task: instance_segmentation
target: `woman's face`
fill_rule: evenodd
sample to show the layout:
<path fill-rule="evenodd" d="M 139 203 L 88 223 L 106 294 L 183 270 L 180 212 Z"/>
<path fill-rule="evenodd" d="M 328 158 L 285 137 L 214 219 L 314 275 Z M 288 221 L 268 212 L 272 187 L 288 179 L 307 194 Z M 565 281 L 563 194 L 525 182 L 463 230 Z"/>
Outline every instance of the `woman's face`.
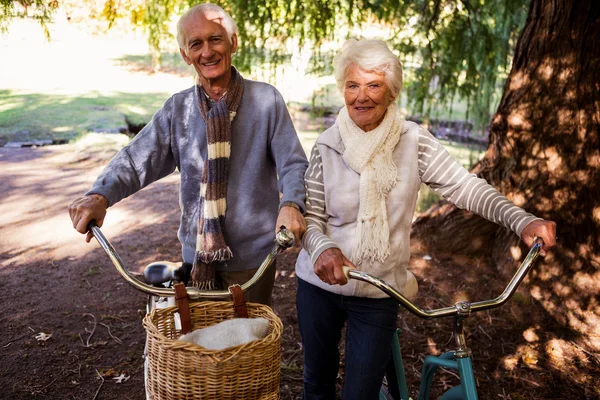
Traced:
<path fill-rule="evenodd" d="M 388 107 L 394 99 L 390 90 L 385 81 L 385 74 L 373 71 L 369 72 L 364 70 L 353 64 L 348 69 L 345 80 L 343 93 L 350 118 L 365 132 L 373 130 L 380 124 L 384 117 Z"/>

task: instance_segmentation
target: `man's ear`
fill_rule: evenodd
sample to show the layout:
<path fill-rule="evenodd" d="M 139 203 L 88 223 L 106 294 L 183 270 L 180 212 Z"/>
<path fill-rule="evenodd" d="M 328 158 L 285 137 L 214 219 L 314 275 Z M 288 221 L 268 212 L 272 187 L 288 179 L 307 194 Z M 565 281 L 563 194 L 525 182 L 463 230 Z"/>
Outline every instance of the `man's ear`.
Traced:
<path fill-rule="evenodd" d="M 180 48 L 179 49 L 180 53 L 183 59 L 187 64 L 187 65 L 191 65 L 192 64 L 192 60 L 188 57 L 184 49 Z"/>
<path fill-rule="evenodd" d="M 232 46 L 232 50 L 231 52 L 232 54 L 236 52 L 238 48 L 238 43 L 237 34 L 233 34 L 231 37 Z"/>

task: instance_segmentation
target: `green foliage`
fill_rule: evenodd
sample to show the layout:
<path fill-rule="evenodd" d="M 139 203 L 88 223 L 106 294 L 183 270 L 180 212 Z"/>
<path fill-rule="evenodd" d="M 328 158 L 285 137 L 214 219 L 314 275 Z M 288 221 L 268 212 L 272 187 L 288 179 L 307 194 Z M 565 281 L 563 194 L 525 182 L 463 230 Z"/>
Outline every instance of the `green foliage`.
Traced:
<path fill-rule="evenodd" d="M 237 68 L 247 72 L 255 65 L 271 66 L 274 70 L 302 48 L 308 48 L 312 52 L 311 71 L 315 74 L 330 74 L 332 53 L 338 48 L 341 41 L 349 37 L 376 36 L 387 41 L 397 52 L 405 67 L 405 90 L 410 108 L 427 119 L 433 110 L 444 108 L 452 110 L 456 101 L 467 102 L 469 111 L 467 118 L 473 120 L 476 128 L 482 130 L 489 120 L 492 107 L 498 100 L 499 87 L 507 75 L 517 35 L 524 23 L 527 13 L 528 2 L 517 0 L 317 0 L 310 1 L 293 0 L 215 0 L 238 22 L 240 47 L 235 61 Z M 109 29 L 119 20 L 127 21 L 130 26 L 141 26 L 146 30 L 156 70 L 160 67 L 164 43 L 175 43 L 173 28 L 176 18 L 197 0 L 82 0 L 92 10 L 100 2 L 104 7 L 96 14 L 107 20 Z M 41 14 L 47 16 L 57 2 L 48 0 L 20 0 L 34 3 Z M 5 15 L 0 18 L 0 25 L 14 16 L 15 0 L 0 0 Z M 375 25 L 379 28 L 377 35 L 371 34 L 368 28 Z M 47 21 L 47 17 L 41 17 L 40 22 Z"/>
<path fill-rule="evenodd" d="M 8 23 L 15 18 L 24 18 L 26 17 L 38 20 L 42 28 L 47 39 L 50 39 L 50 33 L 48 29 L 47 24 L 51 19 L 54 12 L 59 6 L 58 0 L 0 0 L 0 33 L 6 32 L 8 28 Z"/>
<path fill-rule="evenodd" d="M 489 121 L 491 108 L 497 99 L 498 83 L 502 83 L 507 75 L 516 38 L 527 16 L 527 3 L 520 0 L 502 0 L 496 1 L 474 0 L 325 0 L 312 1 L 260 0 L 248 1 L 237 0 L 220 3 L 238 23 L 240 31 L 241 55 L 236 61 L 240 68 L 248 70 L 256 60 L 277 62 L 290 52 L 289 46 L 300 48 L 307 43 L 313 46 L 312 62 L 313 72 L 329 72 L 332 54 L 325 49 L 327 42 L 336 42 L 349 37 L 366 36 L 366 27 L 375 23 L 382 28 L 379 36 L 397 50 L 406 70 L 406 89 L 410 107 L 427 118 L 433 106 L 451 108 L 456 98 L 468 101 L 471 112 L 467 117 L 474 121 L 476 129 L 482 130 Z"/>
<path fill-rule="evenodd" d="M 503 82 L 508 72 L 515 41 L 527 14 L 527 4 L 519 0 L 486 1 L 482 0 L 362 0 L 277 1 L 273 0 L 243 1 L 228 1 L 224 6 L 240 24 L 240 37 L 242 45 L 241 68 L 249 68 L 264 48 L 268 48 L 271 54 L 285 53 L 291 38 L 296 39 L 290 43 L 300 48 L 307 42 L 313 46 L 312 66 L 315 73 L 324 72 L 331 61 L 331 53 L 321 52 L 327 42 L 350 37 L 363 36 L 367 26 L 376 23 L 382 28 L 380 37 L 388 42 L 398 52 L 406 67 L 406 89 L 411 108 L 428 117 L 432 106 L 451 107 L 456 98 L 468 101 L 472 112 L 468 117 L 474 121 L 476 128 L 482 130 L 489 120 L 491 107 L 498 92 L 498 83 Z"/>

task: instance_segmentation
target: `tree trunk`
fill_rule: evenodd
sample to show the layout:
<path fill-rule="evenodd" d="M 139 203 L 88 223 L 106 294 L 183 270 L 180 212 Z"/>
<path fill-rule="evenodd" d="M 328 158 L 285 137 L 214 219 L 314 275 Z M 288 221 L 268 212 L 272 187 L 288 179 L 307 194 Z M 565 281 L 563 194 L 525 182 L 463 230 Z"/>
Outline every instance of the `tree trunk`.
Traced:
<path fill-rule="evenodd" d="M 600 340 L 597 329 L 600 312 L 600 183 L 600 3 L 596 0 L 532 0 L 527 20 L 517 44 L 512 70 L 507 80 L 502 99 L 490 127 L 490 142 L 485 156 L 472 171 L 493 185 L 515 203 L 537 216 L 556 221 L 559 240 L 557 249 L 547 257 L 540 272 L 534 275 L 534 283 L 542 289 L 538 299 L 550 315 L 574 333 L 588 337 L 587 345 L 596 351 L 600 351 Z M 487 243 L 495 247 L 493 259 L 502 267 L 508 259 L 512 272 L 515 264 L 507 255 L 517 258 L 514 246 L 519 242 L 513 233 L 442 201 L 413 223 L 413 236 L 440 249 L 468 255 L 490 253 L 482 244 Z M 521 248 L 521 255 L 528 249 Z"/>

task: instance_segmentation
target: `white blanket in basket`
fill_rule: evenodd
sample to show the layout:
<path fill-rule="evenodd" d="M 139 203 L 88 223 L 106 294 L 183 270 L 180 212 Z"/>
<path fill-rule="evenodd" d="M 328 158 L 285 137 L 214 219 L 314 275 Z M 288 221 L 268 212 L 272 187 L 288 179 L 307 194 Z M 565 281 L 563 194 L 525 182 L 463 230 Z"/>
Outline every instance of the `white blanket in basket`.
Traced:
<path fill-rule="evenodd" d="M 181 336 L 178 340 L 199 345 L 210 350 L 221 350 L 226 348 L 244 344 L 254 340 L 264 339 L 267 336 L 269 327 L 269 321 L 264 318 L 236 318 L 224 321 L 208 327 L 195 330 L 187 334 Z"/>

